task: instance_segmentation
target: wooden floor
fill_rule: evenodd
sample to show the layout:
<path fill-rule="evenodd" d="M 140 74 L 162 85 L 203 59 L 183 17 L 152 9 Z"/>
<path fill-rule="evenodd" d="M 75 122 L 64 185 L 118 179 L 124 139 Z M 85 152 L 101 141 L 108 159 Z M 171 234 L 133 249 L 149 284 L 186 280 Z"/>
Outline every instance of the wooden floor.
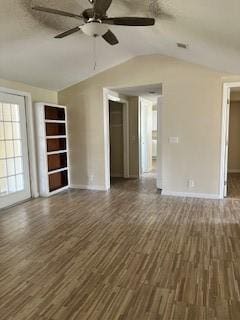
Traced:
<path fill-rule="evenodd" d="M 124 181 L 118 180 L 113 182 L 111 192 L 72 191 L 46 199 L 37 199 L 2 212 L 0 216 L 0 320 L 74 320 L 201 320 L 240 320 L 240 201 L 231 199 L 222 201 L 179 198 L 162 196 L 157 192 L 152 178 L 144 178 L 139 184 L 137 180 Z"/>

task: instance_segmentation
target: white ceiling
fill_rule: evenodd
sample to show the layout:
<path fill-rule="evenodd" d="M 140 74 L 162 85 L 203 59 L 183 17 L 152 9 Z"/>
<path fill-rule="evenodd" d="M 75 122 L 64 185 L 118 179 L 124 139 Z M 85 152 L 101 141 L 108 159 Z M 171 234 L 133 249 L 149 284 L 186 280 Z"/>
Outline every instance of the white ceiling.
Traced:
<path fill-rule="evenodd" d="M 96 73 L 127 60 L 137 55 L 160 53 L 211 67 L 216 70 L 240 74 L 240 22 L 239 18 L 240 8 L 240 1 L 236 0 L 136 0 L 114 0 L 108 14 L 109 16 L 128 15 L 138 15 L 153 16 L 151 8 L 155 7 L 154 14 L 158 13 L 156 26 L 143 28 L 123 27 L 111 27 L 120 40 L 120 44 L 114 47 L 110 46 L 101 39 L 97 39 L 97 50 L 98 56 Z M 0 0 L 1 4 L 0 11 L 0 77 L 23 82 L 49 89 L 61 89 L 88 77 L 94 74 L 93 67 L 93 40 L 84 35 L 76 34 L 61 40 L 52 39 L 57 33 L 77 25 L 78 21 L 70 18 L 60 17 L 45 13 L 31 11 L 31 3 L 79 13 L 85 8 L 89 7 L 89 0 Z M 190 45 L 188 50 L 176 48 L 176 42 L 182 42 Z"/>
<path fill-rule="evenodd" d="M 156 84 L 152 85 L 138 86 L 133 87 L 117 88 L 112 88 L 111 90 L 123 95 L 130 96 L 137 96 L 142 97 L 151 101 L 156 102 L 158 97 L 161 95 L 162 95 L 162 84 Z"/>

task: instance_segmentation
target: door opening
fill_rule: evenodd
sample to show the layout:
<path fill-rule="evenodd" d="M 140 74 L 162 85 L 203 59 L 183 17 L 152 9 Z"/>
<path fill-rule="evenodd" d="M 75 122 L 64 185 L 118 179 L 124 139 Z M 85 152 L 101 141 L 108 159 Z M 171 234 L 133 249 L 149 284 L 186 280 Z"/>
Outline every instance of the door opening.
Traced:
<path fill-rule="evenodd" d="M 240 198 L 240 138 L 239 140 L 240 134 L 240 87 L 236 87 L 232 88 L 228 88 L 226 93 L 227 99 L 226 108 L 226 115 L 225 124 L 226 128 L 225 137 L 225 154 L 224 161 L 225 159 L 224 168 L 224 184 L 223 191 L 224 197 L 235 198 Z"/>
<path fill-rule="evenodd" d="M 162 189 L 162 173 L 161 175 L 162 161 L 160 123 L 162 104 L 162 84 L 150 85 L 137 87 L 121 88 L 104 89 L 104 117 L 105 139 L 105 187 L 108 191 L 110 187 L 110 182 L 111 178 L 125 178 L 119 181 L 118 187 L 129 185 L 143 185 L 147 183 L 150 190 Z M 140 179 L 146 177 L 148 174 L 151 180 L 145 181 Z M 126 178 L 132 180 L 126 182 Z"/>
<path fill-rule="evenodd" d="M 111 179 L 114 178 L 124 178 L 124 149 L 123 126 L 123 103 L 109 100 L 109 126 L 110 148 L 110 175 Z"/>
<path fill-rule="evenodd" d="M 160 110 L 161 106 L 160 101 L 160 96 L 149 97 L 141 97 L 140 95 L 139 100 L 139 173 L 140 177 L 145 178 L 149 178 L 154 179 L 156 187 L 161 190 L 161 166 L 160 147 L 160 132 L 159 128 L 160 120 Z"/>

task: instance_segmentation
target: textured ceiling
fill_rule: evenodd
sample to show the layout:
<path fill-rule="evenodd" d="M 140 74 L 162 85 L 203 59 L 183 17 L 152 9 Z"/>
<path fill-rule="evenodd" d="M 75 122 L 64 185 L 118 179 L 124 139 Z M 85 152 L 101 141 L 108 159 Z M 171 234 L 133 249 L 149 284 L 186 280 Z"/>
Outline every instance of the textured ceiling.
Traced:
<path fill-rule="evenodd" d="M 240 6 L 240 1 L 236 0 L 137 0 L 113 0 L 108 16 L 133 15 L 156 16 L 156 26 L 141 28 L 110 26 L 118 37 L 121 43 L 117 46 L 111 47 L 101 39 L 97 39 L 97 70 L 93 71 L 93 39 L 79 33 L 61 40 L 52 39 L 56 34 L 67 29 L 78 25 L 78 21 L 72 18 L 60 17 L 45 13 L 41 13 L 31 10 L 31 4 L 47 6 L 77 13 L 90 6 L 88 0 L 0 0 L 0 78 L 15 80 L 50 89 L 61 89 L 88 77 L 98 72 L 129 59 L 137 55 L 160 53 L 211 67 L 216 70 L 240 74 L 240 22 L 239 18 Z M 189 45 L 189 50 L 184 50 L 176 47 L 176 42 L 182 42 Z"/>

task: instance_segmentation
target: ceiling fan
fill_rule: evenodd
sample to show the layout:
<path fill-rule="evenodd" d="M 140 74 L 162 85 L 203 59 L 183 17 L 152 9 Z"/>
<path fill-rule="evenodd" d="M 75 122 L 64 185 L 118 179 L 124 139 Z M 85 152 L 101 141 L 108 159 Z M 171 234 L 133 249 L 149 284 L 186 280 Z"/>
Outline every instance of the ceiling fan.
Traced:
<path fill-rule="evenodd" d="M 70 17 L 80 20 L 82 23 L 76 27 L 55 36 L 57 39 L 66 37 L 76 32 L 81 32 L 89 36 L 95 37 L 102 36 L 105 41 L 111 45 L 115 45 L 119 43 L 118 39 L 114 34 L 109 28 L 109 25 L 128 26 L 150 26 L 155 24 L 155 19 L 151 18 L 143 17 L 108 17 L 106 13 L 110 6 L 113 0 L 87 0 L 92 4 L 92 8 L 86 9 L 80 14 L 76 14 L 63 11 L 55 9 L 38 6 L 33 6 L 32 9 L 35 10 L 63 16 Z"/>

